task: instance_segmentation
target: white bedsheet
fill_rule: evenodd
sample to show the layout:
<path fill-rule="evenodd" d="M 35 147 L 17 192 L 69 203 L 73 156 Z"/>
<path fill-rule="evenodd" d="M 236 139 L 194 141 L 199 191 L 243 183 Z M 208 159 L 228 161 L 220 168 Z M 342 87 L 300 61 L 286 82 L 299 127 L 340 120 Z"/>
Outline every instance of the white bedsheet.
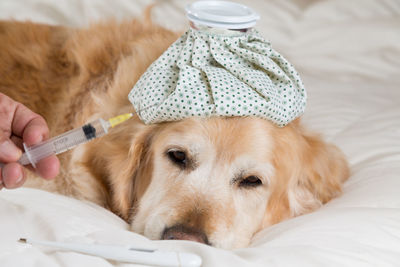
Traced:
<path fill-rule="evenodd" d="M 322 133 L 325 138 L 338 145 L 346 154 L 351 165 L 352 176 L 345 185 L 343 195 L 329 203 L 316 212 L 285 221 L 269 228 L 256 235 L 250 248 L 228 251 L 186 241 L 151 241 L 142 236 L 128 231 L 126 223 L 110 212 L 92 204 L 33 189 L 0 190 L 0 266 L 128 266 L 123 264 L 81 254 L 27 246 L 16 242 L 20 237 L 76 242 L 123 244 L 141 246 L 151 246 L 197 253 L 203 258 L 204 266 L 400 266 L 400 0 L 321 0 L 277 1 L 252 0 L 243 2 L 257 10 L 263 16 L 257 27 L 266 38 L 270 39 L 275 49 L 287 57 L 296 67 L 302 76 L 308 92 L 309 99 L 304 121 L 309 127 Z M 34 21 L 82 27 L 92 21 L 109 17 L 128 18 L 138 15 L 149 2 L 144 0 L 0 0 L 0 18 L 30 19 Z M 173 1 L 163 0 L 154 12 L 154 18 L 171 28 L 180 30 L 186 27 L 183 8 L 186 1 Z"/>

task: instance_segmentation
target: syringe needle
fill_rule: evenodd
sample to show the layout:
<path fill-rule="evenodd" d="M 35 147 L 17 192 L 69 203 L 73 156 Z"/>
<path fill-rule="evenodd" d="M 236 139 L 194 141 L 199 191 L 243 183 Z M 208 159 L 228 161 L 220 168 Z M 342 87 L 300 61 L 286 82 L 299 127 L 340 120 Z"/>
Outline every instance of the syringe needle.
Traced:
<path fill-rule="evenodd" d="M 109 119 L 108 122 L 109 122 L 111 127 L 114 127 L 119 124 L 129 119 L 133 116 L 133 113 L 124 113 L 126 114 L 119 115 L 115 117 Z"/>

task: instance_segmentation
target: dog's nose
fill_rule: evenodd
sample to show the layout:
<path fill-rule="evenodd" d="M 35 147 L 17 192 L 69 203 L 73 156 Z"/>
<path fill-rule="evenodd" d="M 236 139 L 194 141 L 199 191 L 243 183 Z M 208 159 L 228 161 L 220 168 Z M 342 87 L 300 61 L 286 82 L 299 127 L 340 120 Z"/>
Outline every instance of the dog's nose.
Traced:
<path fill-rule="evenodd" d="M 176 225 L 171 227 L 165 228 L 161 238 L 164 240 L 186 240 L 193 241 L 201 243 L 208 244 L 208 240 L 206 235 L 203 231 L 189 227 L 182 225 Z"/>

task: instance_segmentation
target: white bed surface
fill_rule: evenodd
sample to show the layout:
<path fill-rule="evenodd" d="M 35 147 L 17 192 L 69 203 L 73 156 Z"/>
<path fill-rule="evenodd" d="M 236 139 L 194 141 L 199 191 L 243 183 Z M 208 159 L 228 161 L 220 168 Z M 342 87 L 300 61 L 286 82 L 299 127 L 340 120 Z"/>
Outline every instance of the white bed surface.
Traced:
<path fill-rule="evenodd" d="M 63 252 L 24 245 L 16 242 L 20 237 L 26 237 L 71 242 L 106 243 L 122 245 L 152 246 L 197 253 L 203 258 L 204 266 L 400 266 L 400 0 L 378 0 L 272 1 L 242 1 L 257 10 L 262 18 L 257 27 L 272 43 L 273 47 L 289 59 L 296 67 L 302 76 L 308 92 L 309 98 L 304 120 L 308 127 L 322 133 L 325 138 L 339 146 L 346 154 L 351 165 L 352 176 L 345 185 L 343 195 L 314 213 L 288 220 L 267 229 L 255 236 L 250 248 L 228 251 L 186 241 L 151 241 L 142 236 L 128 231 L 128 227 L 118 216 L 92 204 L 33 189 L 0 190 L 0 266 L 123 266 L 127 265 L 77 253 Z M 0 0 L 0 18 L 30 19 L 34 21 L 73 26 L 85 26 L 91 21 L 115 16 L 121 19 L 137 16 L 149 2 L 125 0 L 62 0 Z M 186 27 L 183 11 L 184 1 L 165 1 L 154 9 L 154 20 L 165 23 L 170 28 L 181 30 Z"/>

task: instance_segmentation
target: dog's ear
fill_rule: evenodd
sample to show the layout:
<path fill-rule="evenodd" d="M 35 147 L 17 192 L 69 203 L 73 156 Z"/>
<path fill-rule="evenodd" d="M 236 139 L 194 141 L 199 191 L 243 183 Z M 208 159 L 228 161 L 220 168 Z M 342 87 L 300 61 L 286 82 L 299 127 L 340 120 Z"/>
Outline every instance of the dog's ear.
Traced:
<path fill-rule="evenodd" d="M 277 130 L 275 138 L 276 144 L 273 159 L 275 170 L 275 176 L 270 185 L 271 193 L 264 222 L 264 226 L 276 223 L 286 218 L 296 216 L 307 213 L 314 210 L 341 193 L 342 183 L 348 178 L 349 174 L 347 162 L 343 154 L 336 146 L 326 143 L 318 136 L 306 133 L 297 120 L 290 125 Z"/>
<path fill-rule="evenodd" d="M 152 163 L 152 156 L 149 150 L 153 133 L 154 126 L 149 126 L 137 121 L 124 124 L 116 128 L 109 134 L 101 139 L 101 143 L 97 144 L 96 140 L 91 143 L 86 155 L 84 164 L 91 173 L 102 186 L 103 193 L 107 200 L 104 206 L 106 206 L 125 220 L 129 221 L 137 200 L 143 195 L 151 179 Z M 130 120 L 137 120 L 135 118 Z"/>
<path fill-rule="evenodd" d="M 138 128 L 133 136 L 128 140 L 120 140 L 119 148 L 115 147 L 113 148 L 120 150 L 111 152 L 107 164 L 109 174 L 107 178 L 110 186 L 110 203 L 112 211 L 118 214 L 128 222 L 134 210 L 138 200 L 144 193 L 151 180 L 152 164 L 152 156 L 150 149 L 151 140 L 154 132 L 152 126 L 143 126 Z M 123 138 L 124 134 L 117 134 L 118 138 Z M 118 142 L 116 139 L 114 142 Z"/>

